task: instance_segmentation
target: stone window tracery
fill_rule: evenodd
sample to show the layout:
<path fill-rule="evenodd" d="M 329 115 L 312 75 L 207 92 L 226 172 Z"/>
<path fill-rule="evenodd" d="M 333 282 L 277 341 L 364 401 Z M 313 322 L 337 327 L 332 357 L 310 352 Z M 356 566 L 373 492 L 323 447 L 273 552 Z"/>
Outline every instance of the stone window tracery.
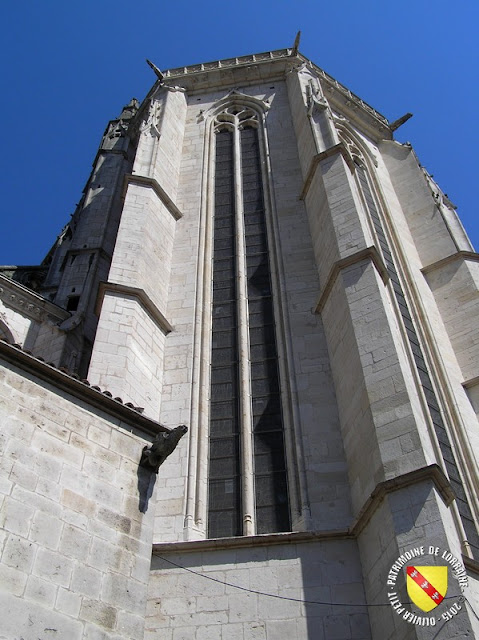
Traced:
<path fill-rule="evenodd" d="M 215 175 L 213 242 L 212 346 L 211 353 L 208 507 L 208 537 L 220 537 L 290 530 L 286 461 L 271 280 L 259 132 L 262 115 L 248 106 L 233 103 L 225 107 L 214 119 Z"/>

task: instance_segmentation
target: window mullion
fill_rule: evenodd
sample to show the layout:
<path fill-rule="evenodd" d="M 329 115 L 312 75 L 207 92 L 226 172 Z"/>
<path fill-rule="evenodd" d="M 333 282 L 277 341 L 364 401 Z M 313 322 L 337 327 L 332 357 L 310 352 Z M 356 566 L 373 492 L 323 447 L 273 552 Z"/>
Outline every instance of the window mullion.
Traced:
<path fill-rule="evenodd" d="M 249 338 L 249 320 L 247 290 L 247 276 L 246 265 L 242 186 L 240 133 L 237 125 L 234 130 L 234 146 L 236 230 L 235 240 L 236 244 L 237 304 L 239 367 L 239 397 L 240 415 L 241 449 L 243 528 L 243 535 L 254 535 L 256 531 L 255 516 L 255 499 L 252 434 L 253 429 L 252 418 L 251 383 Z"/>

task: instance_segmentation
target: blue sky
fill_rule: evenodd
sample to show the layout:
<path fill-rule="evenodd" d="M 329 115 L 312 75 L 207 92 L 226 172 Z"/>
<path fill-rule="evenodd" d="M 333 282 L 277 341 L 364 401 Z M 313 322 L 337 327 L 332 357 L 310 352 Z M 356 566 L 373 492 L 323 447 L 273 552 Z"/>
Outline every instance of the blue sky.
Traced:
<path fill-rule="evenodd" d="M 410 110 L 415 116 L 397 132 L 397 140 L 412 142 L 421 162 L 458 207 L 458 212 L 475 246 L 479 247 L 477 172 L 478 37 L 479 7 L 477 0 L 443 1 L 405 0 L 401 3 L 372 0 L 335 2 L 270 0 L 242 3 L 138 0 L 134 3 L 121 0 L 84 0 L 80 2 L 53 0 L 19 0 L 2 4 L 1 89 L 3 107 L 2 152 L 1 264 L 36 264 L 41 261 L 77 204 L 106 124 L 133 96 L 142 99 L 156 78 L 144 59 L 149 58 L 161 69 L 291 46 L 298 28 L 302 31 L 300 51 L 392 121 Z"/>

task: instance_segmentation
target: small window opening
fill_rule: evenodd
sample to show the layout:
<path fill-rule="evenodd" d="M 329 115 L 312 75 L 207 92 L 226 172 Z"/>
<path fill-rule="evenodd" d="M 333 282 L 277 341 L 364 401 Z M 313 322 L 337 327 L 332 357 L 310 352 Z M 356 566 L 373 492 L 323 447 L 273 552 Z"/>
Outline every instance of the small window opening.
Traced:
<path fill-rule="evenodd" d="M 66 310 L 69 311 L 76 311 L 78 308 L 80 296 L 78 295 L 74 295 L 76 296 L 70 296 L 67 301 L 67 305 Z"/>

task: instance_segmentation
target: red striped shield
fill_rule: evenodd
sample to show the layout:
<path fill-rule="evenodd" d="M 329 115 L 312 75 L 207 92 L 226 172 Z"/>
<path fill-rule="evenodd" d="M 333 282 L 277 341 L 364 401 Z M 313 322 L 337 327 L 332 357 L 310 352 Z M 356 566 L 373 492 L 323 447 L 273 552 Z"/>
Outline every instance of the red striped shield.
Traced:
<path fill-rule="evenodd" d="M 409 597 L 414 604 L 424 612 L 429 612 L 440 604 L 443 600 L 447 592 L 448 580 L 448 566 L 406 566 L 407 580 L 407 589 Z"/>

